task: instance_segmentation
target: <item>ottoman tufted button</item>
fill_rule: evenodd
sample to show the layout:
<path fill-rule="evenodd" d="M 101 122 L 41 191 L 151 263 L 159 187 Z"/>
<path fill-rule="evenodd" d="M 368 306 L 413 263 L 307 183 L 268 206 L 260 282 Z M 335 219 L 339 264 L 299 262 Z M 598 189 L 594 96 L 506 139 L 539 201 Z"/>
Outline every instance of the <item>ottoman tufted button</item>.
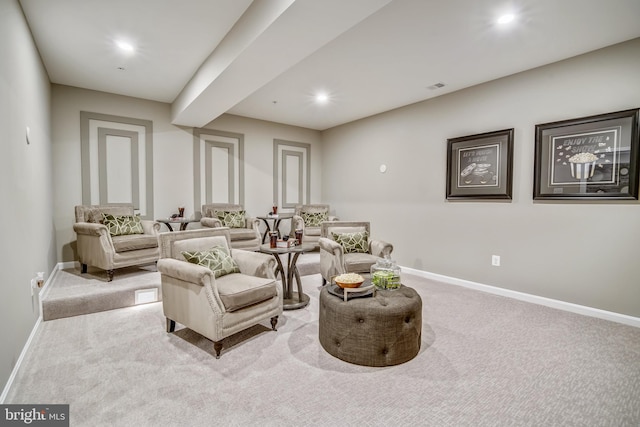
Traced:
<path fill-rule="evenodd" d="M 421 342 L 422 310 L 422 302 L 416 290 L 402 286 L 400 291 L 382 291 L 370 298 L 355 298 L 345 303 L 342 299 L 330 294 L 326 287 L 321 290 L 318 334 L 321 346 L 330 354 L 344 361 L 365 366 L 391 366 L 409 361 L 418 354 Z"/>

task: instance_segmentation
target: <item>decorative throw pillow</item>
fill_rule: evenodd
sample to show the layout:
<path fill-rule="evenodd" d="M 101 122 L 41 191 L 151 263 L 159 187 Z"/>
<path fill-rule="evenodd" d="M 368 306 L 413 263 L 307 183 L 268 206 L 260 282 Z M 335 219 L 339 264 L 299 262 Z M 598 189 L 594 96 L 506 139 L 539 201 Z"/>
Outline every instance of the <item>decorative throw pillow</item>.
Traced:
<path fill-rule="evenodd" d="M 144 232 L 139 215 L 131 216 L 116 216 L 109 214 L 102 214 L 103 218 L 102 222 L 108 229 L 112 236 L 138 234 L 144 234 Z"/>
<path fill-rule="evenodd" d="M 332 232 L 333 239 L 343 247 L 345 253 L 368 253 L 368 231 L 360 231 L 362 232 L 348 233 L 336 233 Z"/>
<path fill-rule="evenodd" d="M 217 278 L 228 274 L 240 272 L 238 265 L 230 255 L 226 248 L 219 246 L 215 246 L 205 251 L 192 251 L 194 252 L 183 251 L 182 254 L 188 262 L 200 265 L 209 268 L 214 274 L 215 278 Z"/>
<path fill-rule="evenodd" d="M 328 216 L 326 212 L 301 212 L 301 216 L 306 227 L 316 227 L 321 225 L 321 223 L 327 220 Z"/>
<path fill-rule="evenodd" d="M 245 228 L 246 224 L 245 217 L 245 213 L 244 209 L 239 211 L 215 211 L 214 213 L 217 218 L 221 221 L 223 226 L 231 228 Z"/>

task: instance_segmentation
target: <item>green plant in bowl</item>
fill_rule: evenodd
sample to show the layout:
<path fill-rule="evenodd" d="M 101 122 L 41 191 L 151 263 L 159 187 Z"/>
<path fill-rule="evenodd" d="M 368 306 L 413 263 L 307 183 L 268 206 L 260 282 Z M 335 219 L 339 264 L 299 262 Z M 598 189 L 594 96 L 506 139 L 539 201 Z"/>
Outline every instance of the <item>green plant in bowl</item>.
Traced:
<path fill-rule="evenodd" d="M 400 281 L 400 277 L 392 271 L 379 270 L 374 272 L 372 276 L 372 282 L 377 289 L 398 289 L 401 285 Z"/>

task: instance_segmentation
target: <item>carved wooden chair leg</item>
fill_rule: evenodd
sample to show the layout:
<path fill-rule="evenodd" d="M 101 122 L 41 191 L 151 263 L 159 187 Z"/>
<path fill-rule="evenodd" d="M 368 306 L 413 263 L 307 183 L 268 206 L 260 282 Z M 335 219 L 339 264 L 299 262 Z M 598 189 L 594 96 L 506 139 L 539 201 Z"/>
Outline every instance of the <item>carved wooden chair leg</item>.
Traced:
<path fill-rule="evenodd" d="M 323 276 L 322 281 L 322 286 L 325 286 L 327 282 L 325 278 Z"/>
<path fill-rule="evenodd" d="M 277 331 L 276 325 L 277 325 L 278 320 L 278 316 L 275 316 L 271 318 L 271 325 L 273 330 L 276 331 Z"/>
<path fill-rule="evenodd" d="M 81 274 L 83 274 L 87 273 L 87 266 L 88 268 L 87 264 L 82 263 L 81 266 Z"/>
<path fill-rule="evenodd" d="M 223 347 L 223 345 L 222 341 L 217 341 L 215 342 L 214 343 L 214 348 L 216 355 L 216 359 L 219 359 L 220 357 L 220 353 Z"/>
<path fill-rule="evenodd" d="M 111 282 L 113 279 L 114 275 L 114 271 L 112 268 L 111 270 L 107 270 L 107 276 L 108 282 Z"/>
<path fill-rule="evenodd" d="M 166 330 L 169 334 L 170 333 L 175 331 L 175 321 L 172 320 L 168 318 L 166 318 Z"/>

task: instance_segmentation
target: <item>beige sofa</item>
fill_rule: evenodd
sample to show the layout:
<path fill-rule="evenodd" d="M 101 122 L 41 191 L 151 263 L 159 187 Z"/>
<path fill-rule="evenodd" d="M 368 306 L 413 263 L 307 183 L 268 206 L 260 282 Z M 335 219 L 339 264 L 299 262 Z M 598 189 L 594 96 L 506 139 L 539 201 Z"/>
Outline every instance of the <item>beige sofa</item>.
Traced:
<path fill-rule="evenodd" d="M 201 229 L 164 233 L 160 234 L 160 248 L 161 254 L 157 266 L 161 276 L 163 308 L 167 326 L 167 332 L 173 332 L 177 322 L 213 341 L 217 359 L 220 355 L 225 338 L 270 318 L 272 329 L 276 330 L 277 320 L 283 309 L 283 293 L 281 284 L 274 276 L 275 260 L 271 255 L 243 250 L 230 248 L 230 236 L 228 228 L 203 228 Z M 240 272 L 233 272 L 216 278 L 212 270 L 204 266 L 188 262 L 182 252 L 205 251 L 215 246 L 223 246 L 229 251 Z"/>
<path fill-rule="evenodd" d="M 231 243 L 231 247 L 235 249 L 241 249 L 257 251 L 262 242 L 262 238 L 259 229 L 259 219 L 248 216 L 245 211 L 245 219 L 243 225 L 239 227 L 229 227 Z M 203 227 L 218 228 L 228 226 L 222 220 L 217 217 L 216 211 L 225 212 L 235 212 L 244 211 L 243 206 L 238 204 L 206 204 L 202 206 L 202 216 L 200 222 Z"/>
<path fill-rule="evenodd" d="M 369 273 L 371 266 L 380 259 L 390 255 L 393 250 L 393 246 L 387 242 L 370 239 L 370 222 L 339 221 L 322 223 L 321 230 L 322 237 L 319 238 L 320 256 L 320 271 L 323 278 L 323 285 L 327 282 L 331 282 L 332 278 L 343 273 Z M 358 233 L 365 232 L 369 235 L 368 242 L 364 242 L 365 252 L 346 253 L 342 245 L 334 240 L 332 233 L 340 234 L 349 233 Z"/>
<path fill-rule="evenodd" d="M 81 272 L 86 274 L 88 265 L 106 270 L 108 281 L 112 281 L 115 269 L 131 266 L 155 263 L 159 259 L 158 238 L 160 224 L 151 220 L 141 220 L 143 234 L 120 235 L 112 236 L 107 227 L 102 223 L 103 213 L 118 216 L 134 216 L 134 208 L 132 204 L 113 204 L 111 205 L 81 205 L 75 206 L 75 215 L 76 221 L 73 228 L 77 236 L 77 254 L 81 267 Z"/>

